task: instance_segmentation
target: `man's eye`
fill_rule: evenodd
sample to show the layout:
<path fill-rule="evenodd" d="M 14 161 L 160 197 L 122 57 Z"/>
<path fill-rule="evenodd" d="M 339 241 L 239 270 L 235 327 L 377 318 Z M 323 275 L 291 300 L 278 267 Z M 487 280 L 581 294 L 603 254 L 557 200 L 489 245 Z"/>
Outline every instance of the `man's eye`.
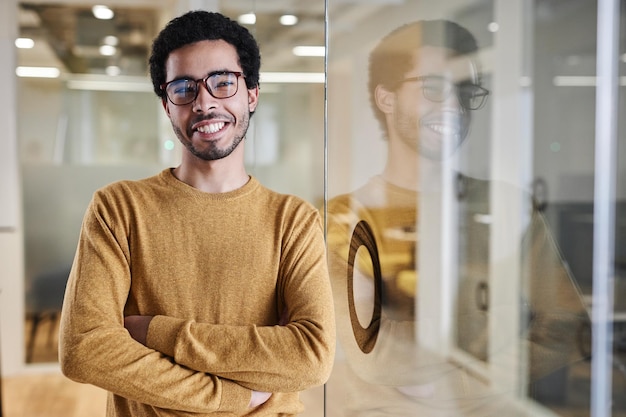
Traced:
<path fill-rule="evenodd" d="M 424 90 L 428 95 L 428 93 L 433 94 L 439 94 L 443 92 L 444 90 L 444 86 L 440 84 L 433 84 L 431 85 L 424 85 Z"/>
<path fill-rule="evenodd" d="M 446 87 L 446 82 L 442 79 L 432 77 L 434 78 L 428 78 L 425 80 L 423 85 L 424 89 L 433 92 L 439 92 L 443 91 Z"/>
<path fill-rule="evenodd" d="M 230 78 L 225 78 L 214 80 L 213 87 L 213 88 L 218 89 L 222 88 L 221 89 L 230 87 L 235 84 L 234 83 Z"/>
<path fill-rule="evenodd" d="M 184 95 L 191 94 L 195 93 L 196 87 L 194 82 L 190 82 L 185 80 L 186 81 L 181 81 L 177 83 L 174 83 L 172 90 L 173 93 L 179 95 Z"/>

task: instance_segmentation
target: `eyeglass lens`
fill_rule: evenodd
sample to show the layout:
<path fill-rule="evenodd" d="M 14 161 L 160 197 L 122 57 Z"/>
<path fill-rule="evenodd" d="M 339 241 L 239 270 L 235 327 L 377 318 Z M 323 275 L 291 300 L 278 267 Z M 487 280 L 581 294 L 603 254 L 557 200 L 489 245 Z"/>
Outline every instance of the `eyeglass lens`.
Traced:
<path fill-rule="evenodd" d="M 197 80 L 189 79 L 182 79 L 173 81 L 166 85 L 166 93 L 169 99 L 173 104 L 180 105 L 189 104 L 195 100 L 199 92 L 200 86 L 199 82 L 204 82 L 207 89 L 213 97 L 222 99 L 231 97 L 237 93 L 238 89 L 238 78 L 241 73 L 227 72 L 212 73 L 204 79 Z"/>
<path fill-rule="evenodd" d="M 485 101 L 487 94 L 487 90 L 477 85 L 467 81 L 454 84 L 442 77 L 424 77 L 422 86 L 424 95 L 427 99 L 436 102 L 443 102 L 455 90 L 460 102 L 463 107 L 467 109 L 474 110 L 481 108 Z"/>

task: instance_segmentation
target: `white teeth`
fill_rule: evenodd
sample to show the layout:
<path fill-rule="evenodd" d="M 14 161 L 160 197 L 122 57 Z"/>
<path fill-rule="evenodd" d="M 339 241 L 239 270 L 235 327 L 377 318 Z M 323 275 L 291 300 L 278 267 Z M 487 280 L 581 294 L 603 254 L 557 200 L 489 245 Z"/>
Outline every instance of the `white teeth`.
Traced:
<path fill-rule="evenodd" d="M 432 130 L 438 133 L 446 136 L 450 135 L 454 135 L 458 134 L 457 129 L 454 127 L 438 124 L 429 124 L 428 127 Z"/>
<path fill-rule="evenodd" d="M 221 123 L 217 123 L 206 125 L 200 126 L 197 130 L 202 133 L 215 133 L 222 129 L 223 128 L 225 124 L 224 122 L 219 122 Z"/>

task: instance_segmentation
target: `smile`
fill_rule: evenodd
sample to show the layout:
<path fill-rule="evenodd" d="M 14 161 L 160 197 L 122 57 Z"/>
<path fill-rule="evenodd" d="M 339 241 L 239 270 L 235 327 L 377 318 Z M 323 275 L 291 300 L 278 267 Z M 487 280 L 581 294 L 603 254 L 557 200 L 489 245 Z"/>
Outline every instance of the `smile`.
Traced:
<path fill-rule="evenodd" d="M 217 123 L 213 123 L 200 126 L 197 129 L 198 132 L 203 133 L 215 133 L 219 131 L 224 128 L 225 124 L 225 122 L 219 122 Z"/>
<path fill-rule="evenodd" d="M 459 133 L 458 126 L 452 126 L 444 124 L 434 123 L 428 123 L 423 125 L 433 131 L 441 135 L 446 136 L 458 135 Z"/>

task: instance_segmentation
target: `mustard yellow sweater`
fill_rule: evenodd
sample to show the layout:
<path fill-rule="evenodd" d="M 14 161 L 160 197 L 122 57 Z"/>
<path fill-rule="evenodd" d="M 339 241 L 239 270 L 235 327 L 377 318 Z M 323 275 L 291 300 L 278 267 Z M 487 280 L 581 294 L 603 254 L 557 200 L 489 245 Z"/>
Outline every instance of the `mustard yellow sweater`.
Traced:
<path fill-rule="evenodd" d="M 110 391 L 106 416 L 197 416 L 218 415 L 289 416 L 304 410 L 297 392 L 324 383 L 330 375 L 335 347 L 334 310 L 326 263 L 323 231 L 318 210 L 299 198 L 271 192 L 252 177 L 244 187 L 228 193 L 206 194 L 180 181 L 168 169 L 146 180 L 117 182 L 96 192 L 86 213 L 64 301 L 60 335 L 60 360 L 63 373 L 73 380 L 92 384 Z M 124 315 L 155 315 L 148 328 L 147 347 L 133 340 L 123 326 Z M 269 401 L 255 409 L 248 409 L 252 389 L 274 393 Z M 279 325 L 281 313 L 286 312 L 286 324 Z"/>

